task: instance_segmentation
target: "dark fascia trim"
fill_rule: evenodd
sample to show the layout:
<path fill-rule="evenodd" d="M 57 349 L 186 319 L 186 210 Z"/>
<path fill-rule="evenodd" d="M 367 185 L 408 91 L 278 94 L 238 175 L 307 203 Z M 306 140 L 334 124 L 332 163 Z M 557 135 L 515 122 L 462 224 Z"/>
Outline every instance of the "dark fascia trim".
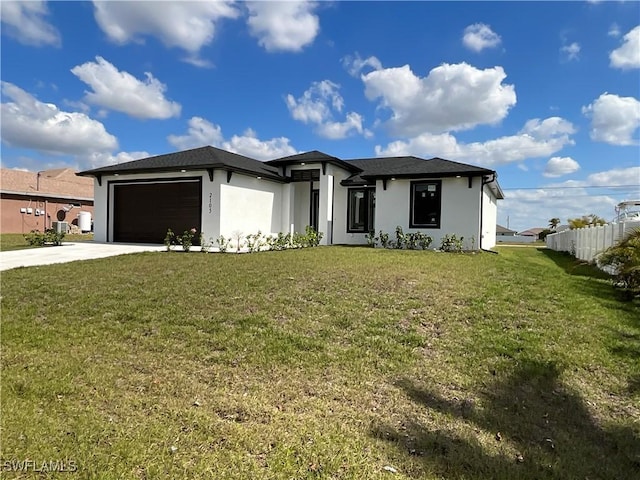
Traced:
<path fill-rule="evenodd" d="M 213 182 L 214 178 L 214 168 L 208 168 L 206 169 L 207 171 L 209 176 L 210 182 Z"/>
<path fill-rule="evenodd" d="M 227 170 L 227 184 L 230 183 L 232 177 L 233 171 L 231 170 Z"/>
<path fill-rule="evenodd" d="M 108 175 L 114 175 L 146 174 L 169 173 L 177 173 L 183 171 L 191 173 L 198 171 L 208 171 L 218 169 L 222 169 L 254 177 L 258 176 L 281 183 L 287 183 L 287 179 L 275 173 L 253 171 L 221 164 L 205 165 L 189 167 L 155 168 L 137 169 L 131 169 L 107 171 L 97 172 L 91 173 L 91 171 L 77 173 L 78 176 L 92 176 L 94 177 Z M 211 179 L 212 175 L 210 172 L 209 176 Z"/>
<path fill-rule="evenodd" d="M 340 167 L 344 169 L 353 173 L 356 173 L 364 171 L 362 169 L 343 160 L 336 158 L 330 159 L 321 159 L 295 160 L 287 161 L 278 159 L 265 162 L 266 164 L 276 166 L 299 165 L 303 163 L 308 164 L 320 163 L 324 164 L 329 163 Z"/>
<path fill-rule="evenodd" d="M 408 174 L 404 173 L 395 174 L 373 175 L 360 175 L 361 178 L 367 181 L 374 181 L 378 179 L 382 180 L 394 178 L 409 179 L 433 179 L 459 177 L 485 177 L 496 172 L 488 170 L 484 172 L 461 171 L 459 172 L 445 172 L 437 173 L 439 172 L 427 173 L 412 173 Z"/>
<path fill-rule="evenodd" d="M 425 179 L 426 181 L 422 180 L 418 180 L 410 182 L 410 192 L 409 190 L 410 198 L 409 224 L 409 228 L 418 228 L 437 229 L 441 229 L 442 203 L 442 181 L 440 180 Z M 418 225 L 413 223 L 413 217 L 412 213 L 414 208 L 414 195 L 413 193 L 414 185 L 424 183 L 434 183 L 438 185 L 439 201 L 440 200 L 438 221 L 436 225 Z"/>

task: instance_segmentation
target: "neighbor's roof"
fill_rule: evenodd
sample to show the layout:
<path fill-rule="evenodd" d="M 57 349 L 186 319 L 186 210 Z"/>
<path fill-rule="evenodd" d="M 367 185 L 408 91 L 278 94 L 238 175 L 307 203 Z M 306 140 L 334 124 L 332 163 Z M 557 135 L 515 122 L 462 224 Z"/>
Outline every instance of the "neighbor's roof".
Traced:
<path fill-rule="evenodd" d="M 98 176 L 104 174 L 127 173 L 140 173 L 185 170 L 199 170 L 209 168 L 222 168 L 243 173 L 247 173 L 283 181 L 276 168 L 265 163 L 247 157 L 209 146 L 151 157 L 85 171 L 77 174 L 84 176 Z"/>
<path fill-rule="evenodd" d="M 534 227 L 536 228 L 532 228 L 519 232 L 519 235 L 530 236 L 536 236 L 540 234 L 540 233 L 546 229 L 539 227 Z"/>
<path fill-rule="evenodd" d="M 51 197 L 58 196 L 65 198 L 90 200 L 94 198 L 93 186 L 93 179 L 77 177 L 74 170 L 70 168 L 53 169 L 36 172 L 22 170 L 2 168 L 0 172 L 0 190 L 4 193 L 39 196 L 47 196 Z"/>
<path fill-rule="evenodd" d="M 507 233 L 511 233 L 515 235 L 517 233 L 516 231 L 497 224 L 496 227 L 496 233 L 507 234 Z"/>

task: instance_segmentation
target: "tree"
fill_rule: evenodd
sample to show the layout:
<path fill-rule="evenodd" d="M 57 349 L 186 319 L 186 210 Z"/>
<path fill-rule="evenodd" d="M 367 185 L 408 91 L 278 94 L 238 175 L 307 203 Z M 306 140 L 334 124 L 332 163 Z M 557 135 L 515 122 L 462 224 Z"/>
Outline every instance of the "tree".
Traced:
<path fill-rule="evenodd" d="M 625 293 L 627 298 L 631 299 L 635 296 L 640 296 L 640 228 L 633 230 L 631 234 L 617 244 L 606 250 L 598 259 L 599 266 L 607 266 L 614 270 L 614 282 L 617 287 L 622 288 Z"/>
<path fill-rule="evenodd" d="M 549 224 L 550 230 L 555 231 L 557 227 L 560 223 L 560 219 L 556 217 L 549 219 Z"/>
<path fill-rule="evenodd" d="M 576 218 L 571 218 L 567 220 L 571 229 L 575 229 L 582 228 L 589 226 L 605 225 L 608 222 L 595 214 L 591 214 Z"/>

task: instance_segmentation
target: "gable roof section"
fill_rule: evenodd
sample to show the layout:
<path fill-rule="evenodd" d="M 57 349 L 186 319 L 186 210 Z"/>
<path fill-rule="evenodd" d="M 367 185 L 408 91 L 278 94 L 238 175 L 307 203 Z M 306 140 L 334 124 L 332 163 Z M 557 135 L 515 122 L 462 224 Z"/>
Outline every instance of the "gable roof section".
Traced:
<path fill-rule="evenodd" d="M 428 160 L 412 156 L 403 157 L 387 157 L 347 160 L 346 162 L 360 168 L 361 172 L 343 181 L 344 185 L 364 184 L 379 178 L 383 179 L 392 177 L 401 178 L 437 178 L 455 176 L 472 176 L 493 175 L 495 171 L 457 162 L 436 158 Z"/>
<path fill-rule="evenodd" d="M 352 165 L 349 161 L 345 161 L 316 150 L 306 152 L 289 156 L 276 159 L 266 162 L 267 164 L 275 166 L 284 166 L 293 164 L 314 163 L 318 163 L 327 162 L 338 166 L 350 172 L 355 173 L 361 170 L 356 166 Z"/>
<path fill-rule="evenodd" d="M 280 181 L 285 181 L 278 173 L 277 168 L 257 160 L 210 146 L 151 157 L 84 171 L 77 174 L 83 176 L 98 176 L 119 173 L 137 173 L 168 172 L 180 170 L 200 170 L 210 168 L 219 168 L 237 172 L 260 176 Z"/>

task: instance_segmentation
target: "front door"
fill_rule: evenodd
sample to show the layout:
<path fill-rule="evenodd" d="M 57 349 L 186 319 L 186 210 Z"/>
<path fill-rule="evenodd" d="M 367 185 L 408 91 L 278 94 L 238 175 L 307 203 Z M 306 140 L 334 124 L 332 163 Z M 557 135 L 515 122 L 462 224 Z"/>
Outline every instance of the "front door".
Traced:
<path fill-rule="evenodd" d="M 318 224 L 319 202 L 319 189 L 312 189 L 311 194 L 311 204 L 310 219 L 310 223 L 314 230 L 318 233 Z"/>

